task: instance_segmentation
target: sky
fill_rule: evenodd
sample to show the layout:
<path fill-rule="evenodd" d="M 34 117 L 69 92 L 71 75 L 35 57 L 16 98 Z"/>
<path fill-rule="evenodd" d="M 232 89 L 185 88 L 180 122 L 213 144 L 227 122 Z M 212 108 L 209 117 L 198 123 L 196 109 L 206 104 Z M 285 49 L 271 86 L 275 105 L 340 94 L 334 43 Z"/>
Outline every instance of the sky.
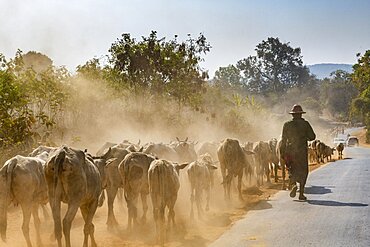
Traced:
<path fill-rule="evenodd" d="M 341 63 L 354 64 L 357 60 L 356 53 L 363 53 L 370 48 L 370 0 L 239 0 L 159 0 L 31 0 L 0 0 L 0 51 L 7 59 L 13 58 L 18 48 L 24 52 L 37 51 L 49 56 L 57 66 L 65 66 L 70 70 L 74 71 L 77 65 L 83 64 L 91 58 L 98 58 L 108 54 L 108 48 L 124 33 L 128 33 L 139 40 L 144 36 L 148 36 L 152 30 L 157 30 L 158 36 L 171 39 L 176 35 L 185 40 L 188 33 L 194 38 L 203 33 L 212 46 L 211 51 L 205 56 L 201 66 L 208 71 L 211 77 L 218 68 L 234 64 L 241 59 L 255 54 L 256 45 L 269 37 L 277 37 L 283 42 L 289 42 L 292 47 L 301 47 L 304 64 L 329 63 Z"/>

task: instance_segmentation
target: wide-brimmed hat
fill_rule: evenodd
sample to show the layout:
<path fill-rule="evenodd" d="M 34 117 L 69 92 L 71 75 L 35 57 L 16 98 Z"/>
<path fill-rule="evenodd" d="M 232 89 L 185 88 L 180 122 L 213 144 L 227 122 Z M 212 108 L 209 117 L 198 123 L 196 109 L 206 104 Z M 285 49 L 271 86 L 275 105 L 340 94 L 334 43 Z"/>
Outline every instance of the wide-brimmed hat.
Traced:
<path fill-rule="evenodd" d="M 304 114 L 307 112 L 303 111 L 303 110 L 301 106 L 297 104 L 295 104 L 292 109 L 289 113 L 290 114 Z"/>

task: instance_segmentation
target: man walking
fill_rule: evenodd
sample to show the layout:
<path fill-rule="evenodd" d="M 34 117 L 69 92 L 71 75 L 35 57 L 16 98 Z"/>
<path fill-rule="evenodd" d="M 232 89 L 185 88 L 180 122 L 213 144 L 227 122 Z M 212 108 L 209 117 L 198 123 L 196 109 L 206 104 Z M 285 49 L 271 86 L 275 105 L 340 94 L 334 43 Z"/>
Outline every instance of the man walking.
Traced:
<path fill-rule="evenodd" d="M 299 200 L 304 200 L 308 199 L 304 195 L 304 189 L 306 182 L 308 174 L 308 146 L 307 141 L 315 140 L 316 136 L 309 122 L 302 118 L 302 114 L 307 113 L 303 111 L 301 106 L 296 104 L 289 113 L 292 114 L 293 119 L 285 123 L 283 127 L 282 136 L 282 143 L 280 151 L 281 158 L 285 160 L 289 172 L 290 180 L 289 184 L 293 186 L 290 194 L 291 198 L 296 196 L 297 188 L 297 182 L 300 186 L 299 196 Z"/>

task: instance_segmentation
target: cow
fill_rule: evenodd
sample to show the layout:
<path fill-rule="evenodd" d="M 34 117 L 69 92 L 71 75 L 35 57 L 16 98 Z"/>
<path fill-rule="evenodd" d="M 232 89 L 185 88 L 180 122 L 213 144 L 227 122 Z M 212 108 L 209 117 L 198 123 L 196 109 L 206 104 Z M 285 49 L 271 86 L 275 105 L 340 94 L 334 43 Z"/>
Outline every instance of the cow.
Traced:
<path fill-rule="evenodd" d="M 37 242 L 37 246 L 41 246 L 42 244 L 40 233 L 40 220 L 38 214 L 38 207 L 41 205 L 45 205 L 48 201 L 47 187 L 43 169 L 45 161 L 36 157 L 26 157 L 18 155 L 6 161 L 4 165 L 0 170 L 0 231 L 3 242 L 6 240 L 7 216 L 7 208 L 9 203 L 12 202 L 17 205 L 20 204 L 23 212 L 23 218 L 22 231 L 28 247 L 32 246 L 29 233 L 29 223 L 32 214 L 36 231 Z"/>
<path fill-rule="evenodd" d="M 336 149 L 338 153 L 338 159 L 343 159 L 343 155 L 344 145 L 343 143 L 339 143 L 336 147 Z"/>
<path fill-rule="evenodd" d="M 124 196 L 127 204 L 128 212 L 128 229 L 131 230 L 133 224 L 137 225 L 137 203 L 139 194 L 140 194 L 143 208 L 143 212 L 142 221 L 146 223 L 146 215 L 148 207 L 147 202 L 147 197 L 149 193 L 148 174 L 148 170 L 151 163 L 155 158 L 154 156 L 150 155 L 140 152 L 134 152 L 127 155 L 119 165 L 118 169 L 121 176 L 122 182 L 123 180 Z"/>
<path fill-rule="evenodd" d="M 51 152 L 55 151 L 58 148 L 54 147 L 44 146 L 40 146 L 38 147 L 31 152 L 28 156 L 31 157 L 35 157 L 40 154 L 46 152 L 48 155 Z"/>
<path fill-rule="evenodd" d="M 177 198 L 177 194 L 180 187 L 179 174 L 179 170 L 185 168 L 189 163 L 179 164 L 173 163 L 169 161 L 161 159 L 153 161 L 150 165 L 148 173 L 149 187 L 150 194 L 153 207 L 153 212 L 154 218 L 156 225 L 157 240 L 163 244 L 165 237 L 164 233 L 165 211 L 166 206 L 169 210 L 168 217 L 168 225 L 170 228 L 171 224 L 175 227 L 175 215 L 174 208 Z"/>
<path fill-rule="evenodd" d="M 324 143 L 323 142 L 319 142 L 316 147 L 318 154 L 319 159 L 318 162 L 320 162 L 324 163 L 325 157 L 327 160 L 327 162 L 331 160 L 331 156 L 333 155 L 333 152 L 335 149 L 328 146 Z"/>
<path fill-rule="evenodd" d="M 278 174 L 279 158 L 277 154 L 277 144 L 278 142 L 276 138 L 273 138 L 269 140 L 268 143 L 270 149 L 269 162 L 272 177 L 274 177 L 274 181 L 277 182 L 278 182 Z"/>
<path fill-rule="evenodd" d="M 277 155 L 279 159 L 279 163 L 282 171 L 282 189 L 285 190 L 286 188 L 286 184 L 285 180 L 286 176 L 286 163 L 284 159 L 284 157 L 282 157 L 281 152 L 282 141 L 281 138 L 278 142 L 277 147 Z M 288 185 L 289 189 L 290 189 L 290 184 Z"/>
<path fill-rule="evenodd" d="M 265 174 L 267 178 L 267 182 L 269 183 L 271 182 L 269 174 L 270 174 L 269 169 L 269 163 L 271 159 L 270 157 L 271 153 L 269 143 L 264 141 L 260 141 L 255 143 L 254 142 L 254 146 L 253 151 L 255 155 L 256 168 L 257 180 L 257 185 L 263 185 L 263 178 Z"/>
<path fill-rule="evenodd" d="M 224 196 L 226 200 L 231 198 L 230 195 L 231 182 L 233 177 L 238 176 L 238 184 L 237 186 L 239 194 L 239 199 L 242 200 L 241 181 L 242 183 L 243 172 L 246 167 L 250 166 L 246 158 L 246 154 L 253 154 L 253 152 L 245 150 L 240 146 L 239 141 L 235 139 L 231 139 L 227 138 L 222 142 L 217 151 L 219 162 L 220 160 L 220 167 L 223 179 L 222 183 L 224 188 Z"/>
<path fill-rule="evenodd" d="M 197 152 L 198 157 L 199 156 L 207 153 L 211 156 L 213 161 L 217 161 L 218 159 L 217 154 L 217 150 L 219 146 L 219 143 L 213 142 L 204 142 L 202 144 Z"/>
<path fill-rule="evenodd" d="M 320 162 L 319 160 L 320 156 L 319 158 L 319 153 L 318 148 L 317 150 L 318 144 L 322 141 L 315 139 L 317 140 L 312 141 L 309 145 L 313 149 L 315 154 L 314 156 L 315 162 L 319 163 Z"/>
<path fill-rule="evenodd" d="M 118 190 L 123 187 L 123 183 L 121 177 L 119 173 L 118 166 L 130 151 L 126 149 L 115 147 L 110 147 L 103 155 L 99 156 L 94 156 L 93 159 L 102 159 L 106 160 L 115 159 L 107 165 L 106 164 L 105 170 L 107 178 L 107 182 L 105 190 L 107 194 L 108 214 L 107 221 L 106 223 L 109 229 L 117 226 L 118 224 L 114 212 L 114 201 L 116 197 Z"/>
<path fill-rule="evenodd" d="M 212 160 L 217 163 L 218 161 L 217 151 L 219 144 L 220 143 L 212 142 L 204 142 L 201 146 L 197 152 L 197 156 L 199 156 L 203 155 L 207 153 L 211 156 Z M 210 171 L 211 177 L 211 188 L 215 187 L 214 186 L 214 184 L 215 170 L 211 169 Z"/>
<path fill-rule="evenodd" d="M 316 144 L 317 160 L 318 164 L 320 163 L 324 163 L 324 158 L 326 146 L 323 142 L 317 142 Z"/>
<path fill-rule="evenodd" d="M 191 205 L 191 209 L 190 216 L 193 220 L 194 214 L 193 205 L 195 201 L 197 207 L 198 217 L 200 218 L 202 217 L 203 209 L 201 205 L 203 190 L 206 194 L 206 211 L 210 210 L 209 209 L 211 182 L 212 181 L 211 176 L 212 176 L 211 171 L 217 169 L 217 166 L 215 166 L 210 154 L 206 153 L 201 155 L 198 160 L 193 162 L 189 164 L 189 166 L 187 170 L 188 176 L 190 182 L 191 190 L 191 199 L 190 197 Z"/>
<path fill-rule="evenodd" d="M 324 158 L 327 158 L 327 162 L 332 161 L 332 155 L 333 155 L 335 150 L 336 150 L 335 148 L 331 148 L 330 146 L 325 145 L 324 154 Z"/>
<path fill-rule="evenodd" d="M 250 165 L 245 167 L 244 172 L 244 173 L 247 179 L 248 177 L 251 184 L 252 183 L 252 179 L 255 175 L 256 164 L 254 155 L 248 155 L 249 152 L 253 152 L 253 142 L 252 142 L 246 141 L 242 147 L 242 148 L 246 156 L 247 157 L 245 157 L 248 164 L 250 164 Z"/>
<path fill-rule="evenodd" d="M 308 148 L 308 159 L 309 163 L 315 163 L 316 159 L 316 150 L 314 149 L 309 145 Z"/>
<path fill-rule="evenodd" d="M 54 223 L 54 233 L 59 247 L 61 247 L 62 231 L 63 230 L 66 246 L 71 247 L 70 237 L 70 233 L 72 222 L 77 212 L 79 207 L 85 222 L 84 227 L 84 239 L 83 246 L 88 247 L 88 237 L 90 236 L 92 246 L 97 246 L 94 235 L 94 225 L 92 221 L 98 206 L 98 201 L 102 190 L 100 174 L 97 168 L 85 154 L 83 151 L 64 146 L 60 147 L 51 154 L 45 166 L 45 176 L 47 181 L 49 201 L 52 211 Z M 61 221 L 61 202 L 67 203 L 68 207 L 63 220 L 63 228 Z"/>
<path fill-rule="evenodd" d="M 162 143 L 151 143 L 145 148 L 144 153 L 153 155 L 159 158 L 164 159 L 175 162 L 178 162 L 179 158 L 178 154 L 174 148 Z"/>
<path fill-rule="evenodd" d="M 178 154 L 178 158 L 177 162 L 192 162 L 196 160 L 197 160 L 197 155 L 195 149 L 195 143 L 191 142 L 188 141 L 188 137 L 184 140 L 183 141 L 176 137 L 177 141 L 172 143 L 172 146 L 177 153 Z"/>
<path fill-rule="evenodd" d="M 96 154 L 97 156 L 101 156 L 105 154 L 108 150 L 110 148 L 114 147 L 123 149 L 127 149 L 129 146 L 131 150 L 133 147 L 135 150 L 135 151 L 140 149 L 139 144 L 140 146 L 140 139 L 137 144 L 135 144 L 127 140 L 123 140 L 122 142 L 117 144 L 118 143 L 107 142 L 100 148 L 99 149 Z"/>

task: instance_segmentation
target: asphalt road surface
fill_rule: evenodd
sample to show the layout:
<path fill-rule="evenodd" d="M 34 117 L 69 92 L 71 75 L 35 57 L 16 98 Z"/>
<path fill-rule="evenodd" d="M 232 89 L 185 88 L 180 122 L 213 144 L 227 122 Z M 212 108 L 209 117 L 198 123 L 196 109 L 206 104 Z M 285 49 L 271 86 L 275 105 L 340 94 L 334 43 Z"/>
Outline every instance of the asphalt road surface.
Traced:
<path fill-rule="evenodd" d="M 209 246 L 215 247 L 228 246 L 294 246 L 347 247 L 370 247 L 370 149 L 357 147 L 347 147 L 344 153 L 344 159 L 330 163 L 309 174 L 306 190 L 307 201 L 303 202 L 290 198 L 288 191 L 281 191 L 267 201 L 261 203 L 253 210 L 247 213 L 245 217 L 234 224 L 230 230 Z"/>

